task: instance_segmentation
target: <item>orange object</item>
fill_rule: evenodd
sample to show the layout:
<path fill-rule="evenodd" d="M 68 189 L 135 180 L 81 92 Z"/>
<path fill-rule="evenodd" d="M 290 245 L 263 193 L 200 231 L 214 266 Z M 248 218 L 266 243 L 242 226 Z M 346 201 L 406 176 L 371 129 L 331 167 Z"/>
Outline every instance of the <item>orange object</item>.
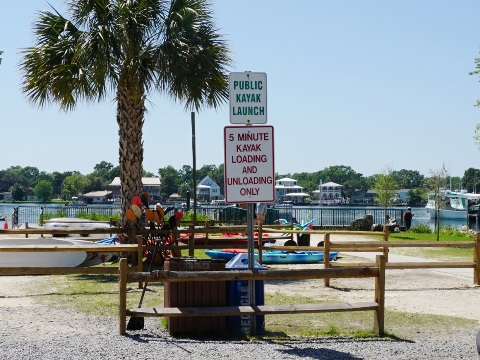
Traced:
<path fill-rule="evenodd" d="M 4 224 L 4 229 L 8 229 L 8 220 L 6 216 L 5 215 Z"/>
<path fill-rule="evenodd" d="M 126 215 L 127 219 L 135 223 L 137 220 L 137 218 L 132 210 L 133 209 L 127 209 L 126 211 Z"/>
<path fill-rule="evenodd" d="M 146 216 L 146 219 L 151 222 L 155 222 L 154 211 L 151 211 L 153 210 L 147 208 L 145 212 Z"/>

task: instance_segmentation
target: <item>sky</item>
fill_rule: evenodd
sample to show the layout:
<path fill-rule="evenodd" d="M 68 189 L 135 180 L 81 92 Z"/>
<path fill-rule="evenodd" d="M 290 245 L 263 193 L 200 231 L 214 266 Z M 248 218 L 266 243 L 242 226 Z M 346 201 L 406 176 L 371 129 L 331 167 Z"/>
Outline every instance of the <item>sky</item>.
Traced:
<path fill-rule="evenodd" d="M 230 72 L 265 72 L 267 76 L 267 125 L 274 127 L 275 172 L 282 174 L 319 171 L 331 166 L 345 165 L 366 177 L 389 170 L 415 170 L 427 176 L 445 166 L 451 176 L 462 176 L 468 168 L 480 168 L 480 152 L 473 138 L 476 124 L 480 122 L 480 109 L 474 106 L 480 95 L 480 77 L 468 74 L 475 69 L 475 58 L 480 57 L 480 2 L 472 0 L 457 1 L 437 0 L 343 0 L 303 0 L 299 1 L 275 0 L 212 0 L 211 4 L 219 31 L 227 42 L 234 62 Z M 49 9 L 49 3 L 64 15 L 65 1 L 23 0 L 21 10 L 16 2 L 4 1 L 0 15 L 2 62 L 0 66 L 0 109 L 2 122 L 0 170 L 13 166 L 32 166 L 47 172 L 76 170 L 88 175 L 101 160 L 118 166 L 118 131 L 113 93 L 101 103 L 80 103 L 73 112 L 64 113 L 56 103 L 39 108 L 27 100 L 21 90 L 22 77 L 18 67 L 22 49 L 33 45 L 32 25 L 38 11 Z M 149 95 L 143 136 L 144 146 L 144 169 L 158 175 L 158 169 L 170 165 L 179 170 L 184 165 L 193 166 L 191 111 L 158 93 Z M 196 165 L 218 165 L 224 162 L 224 127 L 231 126 L 228 101 L 219 109 L 205 109 L 195 115 Z"/>

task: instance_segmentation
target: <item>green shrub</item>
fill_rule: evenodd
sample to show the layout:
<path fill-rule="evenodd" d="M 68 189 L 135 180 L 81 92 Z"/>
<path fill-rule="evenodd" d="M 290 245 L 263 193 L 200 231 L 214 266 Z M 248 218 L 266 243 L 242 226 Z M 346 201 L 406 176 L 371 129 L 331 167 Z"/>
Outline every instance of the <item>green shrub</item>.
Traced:
<path fill-rule="evenodd" d="M 472 237 L 472 239 L 475 232 L 472 230 L 467 227 L 469 226 L 463 225 L 459 231 L 455 227 L 451 226 L 441 226 L 440 229 L 440 233 L 443 234 L 453 236 L 457 236 L 464 237 L 462 236 L 468 237 Z"/>
<path fill-rule="evenodd" d="M 411 228 L 410 227 L 410 231 L 414 233 L 419 233 L 428 234 L 432 233 L 432 232 L 431 228 L 427 225 L 423 224 L 418 224 Z"/>
<path fill-rule="evenodd" d="M 193 221 L 193 211 L 191 210 L 187 212 L 184 212 L 184 214 L 181 221 L 184 222 L 189 222 Z M 196 220 L 199 221 L 207 221 L 212 220 L 211 218 L 206 215 L 201 214 L 197 213 L 196 216 Z"/>

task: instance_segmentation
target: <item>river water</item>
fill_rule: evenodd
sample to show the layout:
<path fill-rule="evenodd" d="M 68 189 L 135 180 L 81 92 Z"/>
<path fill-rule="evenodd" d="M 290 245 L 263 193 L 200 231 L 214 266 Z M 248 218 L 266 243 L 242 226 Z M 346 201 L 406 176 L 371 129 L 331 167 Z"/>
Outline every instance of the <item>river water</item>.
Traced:
<path fill-rule="evenodd" d="M 41 210 L 43 207 L 44 211 L 44 214 L 53 214 L 56 218 L 58 213 L 63 213 L 63 216 L 70 217 L 75 217 L 79 213 L 97 213 L 108 214 L 109 216 L 114 213 L 118 213 L 120 210 L 119 206 L 113 205 L 92 205 L 76 207 L 77 206 L 65 206 L 65 204 L 55 204 L 33 203 L 0 203 L 0 216 L 8 216 L 8 225 L 11 226 L 12 222 L 12 216 L 15 207 L 19 207 L 18 216 L 19 216 L 18 223 L 23 224 L 27 222 L 33 224 L 39 223 Z"/>
<path fill-rule="evenodd" d="M 60 211 L 68 210 L 67 216 L 74 217 L 77 211 L 85 212 L 85 210 L 93 212 L 100 212 L 111 211 L 115 213 L 119 211 L 119 207 L 110 205 L 89 205 L 86 207 L 67 207 L 63 204 L 53 204 L 29 203 L 0 203 L 0 216 L 7 215 L 9 226 L 11 226 L 11 216 L 15 207 L 19 206 L 19 225 L 26 222 L 33 223 L 38 223 L 40 215 L 41 207 L 46 208 L 45 213 L 50 213 L 54 214 Z M 419 224 L 423 224 L 428 226 L 433 230 L 435 225 L 433 217 L 431 218 L 424 207 L 413 207 L 412 211 L 414 215 L 412 222 L 412 226 Z M 468 223 L 464 221 L 441 219 L 441 226 L 450 226 L 459 229 Z M 330 206 L 323 209 L 331 209 L 335 208 L 336 213 L 344 210 L 353 209 L 350 207 L 332 207 Z M 468 226 L 472 229 L 480 231 L 478 223 L 473 222 Z M 390 209 L 394 209 L 403 211 L 407 208 L 397 208 Z M 381 209 L 378 207 L 368 207 L 367 209 Z M 317 220 L 316 224 L 320 224 L 320 219 Z M 318 207 L 311 207 L 311 209 L 318 209 Z M 306 207 L 297 207 L 300 209 Z"/>

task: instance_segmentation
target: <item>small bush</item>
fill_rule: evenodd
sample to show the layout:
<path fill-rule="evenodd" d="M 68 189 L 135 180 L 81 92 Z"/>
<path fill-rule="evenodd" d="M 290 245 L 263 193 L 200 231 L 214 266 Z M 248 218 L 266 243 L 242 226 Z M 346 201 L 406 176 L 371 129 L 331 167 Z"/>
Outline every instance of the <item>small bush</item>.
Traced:
<path fill-rule="evenodd" d="M 418 224 L 411 228 L 410 227 L 410 231 L 414 233 L 431 234 L 432 232 L 431 228 L 428 226 L 424 224 Z"/>
<path fill-rule="evenodd" d="M 455 227 L 451 226 L 444 226 L 440 227 L 440 233 L 443 234 L 453 236 L 460 236 L 471 237 L 473 238 L 475 232 L 472 230 L 467 227 L 469 226 L 463 225 L 459 231 Z"/>

